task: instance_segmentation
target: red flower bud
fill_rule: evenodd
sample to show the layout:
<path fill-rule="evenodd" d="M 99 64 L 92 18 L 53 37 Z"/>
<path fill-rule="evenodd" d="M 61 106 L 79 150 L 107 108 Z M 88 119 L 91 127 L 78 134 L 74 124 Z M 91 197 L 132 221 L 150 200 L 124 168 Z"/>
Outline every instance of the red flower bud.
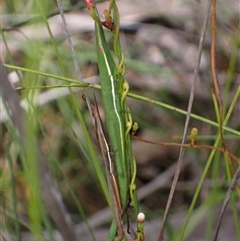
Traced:
<path fill-rule="evenodd" d="M 85 2 L 87 6 L 95 4 L 94 3 L 94 1 L 92 0 L 85 0 Z"/>

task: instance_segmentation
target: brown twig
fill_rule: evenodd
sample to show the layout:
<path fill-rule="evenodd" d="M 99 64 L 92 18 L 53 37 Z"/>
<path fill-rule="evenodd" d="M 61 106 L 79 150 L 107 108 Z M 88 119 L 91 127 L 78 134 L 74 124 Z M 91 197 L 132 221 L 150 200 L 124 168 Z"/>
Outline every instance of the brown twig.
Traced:
<path fill-rule="evenodd" d="M 94 106 L 92 106 L 92 116 L 94 120 L 94 124 L 96 135 L 97 140 L 104 160 L 107 179 L 109 190 L 110 195 L 111 197 L 113 213 L 116 223 L 118 227 L 118 236 L 113 240 L 117 241 L 121 241 L 124 237 L 125 235 L 123 227 L 123 223 L 121 217 L 123 213 L 123 209 L 120 196 L 119 189 L 116 176 L 115 173 L 114 161 L 113 160 L 114 156 L 112 151 L 111 151 L 109 142 L 107 138 L 107 133 L 105 133 L 99 111 L 95 95 L 94 98 L 94 102 L 95 100 Z"/>
<path fill-rule="evenodd" d="M 216 0 L 212 0 L 212 4 L 211 23 L 211 55 L 210 59 L 211 65 L 211 69 L 213 81 L 214 90 L 213 93 L 216 97 L 218 105 L 219 111 L 219 129 L 223 148 L 226 149 L 226 147 L 223 134 L 223 105 L 222 100 L 220 87 L 216 69 Z"/>
<path fill-rule="evenodd" d="M 220 87 L 216 69 L 216 20 L 216 0 L 212 0 L 212 5 L 211 24 L 211 56 L 210 60 L 211 64 L 211 69 L 213 80 L 213 94 L 215 97 L 217 101 L 219 112 L 219 131 L 223 149 L 224 149 L 224 153 L 228 153 L 224 137 L 223 122 L 224 117 L 223 114 L 223 104 Z M 234 173 L 234 169 L 231 160 L 228 155 L 226 155 L 230 169 L 232 174 Z"/>
<path fill-rule="evenodd" d="M 160 142 L 148 140 L 137 136 L 131 136 L 131 138 L 145 143 L 152 144 L 160 146 L 167 146 L 180 147 L 189 148 L 202 149 L 206 149 L 219 151 L 225 154 L 230 158 L 234 160 L 239 164 L 240 164 L 240 158 L 238 158 L 233 154 L 232 153 L 225 150 L 224 148 L 211 146 L 209 145 L 200 145 L 184 144 L 178 143 Z"/>

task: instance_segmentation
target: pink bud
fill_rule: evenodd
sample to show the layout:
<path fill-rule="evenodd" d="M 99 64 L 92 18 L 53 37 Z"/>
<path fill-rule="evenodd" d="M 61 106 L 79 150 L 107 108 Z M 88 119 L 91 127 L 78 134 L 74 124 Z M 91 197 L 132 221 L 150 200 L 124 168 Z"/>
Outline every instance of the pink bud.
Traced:
<path fill-rule="evenodd" d="M 92 0 L 85 0 L 85 2 L 87 6 L 95 4 L 94 3 L 94 1 Z"/>

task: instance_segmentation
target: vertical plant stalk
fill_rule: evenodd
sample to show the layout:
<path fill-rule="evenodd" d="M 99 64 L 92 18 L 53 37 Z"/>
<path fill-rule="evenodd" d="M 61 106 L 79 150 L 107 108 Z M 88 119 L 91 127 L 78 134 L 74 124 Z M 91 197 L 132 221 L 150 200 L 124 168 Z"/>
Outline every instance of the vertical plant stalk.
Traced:
<path fill-rule="evenodd" d="M 223 128 L 223 106 L 221 92 L 218 78 L 217 74 L 216 65 L 216 0 L 212 0 L 212 4 L 211 23 L 211 60 L 210 58 L 211 65 L 211 69 L 213 80 L 214 92 L 213 92 L 217 99 L 219 111 L 219 130 L 221 138 L 223 148 L 227 151 L 224 139 Z"/>
<path fill-rule="evenodd" d="M 72 57 L 76 72 L 77 72 L 79 82 L 82 83 L 84 83 L 83 78 L 81 72 L 73 46 L 70 35 L 67 25 L 62 6 L 61 1 L 62 0 L 57 0 L 58 7 L 62 21 L 64 29 L 68 43 L 69 47 L 71 51 Z M 91 114 L 91 106 L 90 101 L 86 92 L 86 90 L 84 87 L 82 90 L 83 94 L 85 97 L 88 108 Z"/>
<path fill-rule="evenodd" d="M 212 4 L 211 23 L 211 60 L 211 68 L 213 80 L 214 90 L 216 96 L 218 100 L 218 104 L 221 111 L 222 109 L 222 101 L 220 88 L 217 74 L 216 69 L 216 0 L 212 0 Z"/>
<path fill-rule="evenodd" d="M 212 6 L 211 25 L 212 29 L 211 30 L 211 39 L 212 37 L 211 44 L 211 60 L 210 58 L 211 65 L 211 69 L 213 80 L 213 84 L 214 88 L 213 95 L 214 99 L 217 99 L 217 114 L 219 125 L 219 131 L 221 139 L 223 149 L 224 149 L 226 159 L 227 159 L 230 169 L 231 173 L 233 176 L 234 170 L 230 156 L 229 156 L 225 141 L 224 134 L 223 125 L 224 127 L 223 121 L 224 117 L 224 113 L 222 97 L 220 86 L 217 74 L 216 65 L 216 27 L 216 0 L 212 0 Z"/>
<path fill-rule="evenodd" d="M 219 216 L 217 225 L 213 239 L 213 241 L 217 241 L 218 235 L 220 228 L 221 222 L 223 218 L 223 215 L 227 207 L 228 201 L 229 203 L 230 196 L 232 192 L 237 185 L 237 180 L 240 174 L 240 164 L 234 175 L 231 183 L 229 187 L 225 198 L 222 206 L 221 211 Z"/>
<path fill-rule="evenodd" d="M 228 152 L 225 141 L 224 134 L 223 125 L 224 113 L 222 97 L 220 86 L 217 74 L 216 65 L 216 14 L 216 0 L 212 0 L 212 6 L 211 25 L 212 29 L 211 30 L 211 39 L 212 37 L 211 44 L 211 60 L 210 58 L 211 65 L 211 69 L 213 80 L 213 88 L 214 86 L 213 96 L 217 101 L 217 114 L 219 125 L 219 131 L 221 139 L 223 149 L 225 150 L 225 155 L 232 174 L 233 176 L 234 170 L 231 159 L 228 154 Z"/>
<path fill-rule="evenodd" d="M 199 43 L 197 60 L 194 72 L 194 75 L 192 83 L 191 90 L 188 107 L 187 113 L 184 130 L 183 136 L 181 145 L 182 144 L 184 144 L 186 139 L 187 133 L 187 129 L 189 124 L 191 113 L 194 98 L 196 82 L 197 82 L 199 69 L 201 58 L 203 46 L 204 41 L 207 27 L 207 25 L 210 13 L 211 6 L 211 2 L 210 1 L 207 7 L 207 13 L 203 24 Z M 178 180 L 182 165 L 183 161 L 183 157 L 185 152 L 185 148 L 181 147 L 177 164 L 177 168 L 175 173 L 170 192 L 163 218 L 159 235 L 158 240 L 158 241 L 162 241 L 165 228 L 171 204 L 174 194 Z"/>

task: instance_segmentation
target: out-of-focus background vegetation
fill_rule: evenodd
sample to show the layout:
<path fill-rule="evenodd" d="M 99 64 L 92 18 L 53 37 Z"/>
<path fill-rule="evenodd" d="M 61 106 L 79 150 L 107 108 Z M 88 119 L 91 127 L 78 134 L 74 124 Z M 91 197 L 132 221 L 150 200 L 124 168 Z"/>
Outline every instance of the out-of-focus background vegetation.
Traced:
<path fill-rule="evenodd" d="M 126 77 L 130 85 L 130 92 L 145 96 L 184 110 L 187 109 L 191 85 L 193 78 L 200 34 L 206 12 L 207 1 L 174 0 L 170 1 L 154 0 L 145 1 L 135 0 L 117 0 L 121 21 L 121 42 L 125 57 L 126 69 Z M 35 105 L 33 113 L 36 118 L 33 124 L 39 126 L 36 137 L 66 208 L 70 214 L 74 224 L 76 233 L 84 240 L 90 240 L 88 235 L 82 231 L 83 220 L 75 201 L 69 190 L 71 186 L 97 236 L 96 240 L 106 240 L 106 232 L 110 219 L 106 208 L 107 204 L 85 149 L 83 132 L 76 116 L 71 98 L 67 89 L 58 87 L 51 89 L 17 90 L 23 107 L 30 100 Z M 1 1 L 1 62 L 59 76 L 66 74 L 67 78 L 77 79 L 77 76 L 55 1 Z M 160 220 L 165 208 L 180 148 L 167 146 L 162 147 L 133 140 L 132 144 L 138 167 L 136 183 L 139 190 L 141 208 L 147 216 L 146 225 L 146 240 L 157 240 L 160 224 Z M 1 103 L 1 143 L 0 147 L 1 193 L 1 222 L 0 231 L 4 241 L 10 234 L 16 235 L 16 223 L 13 217 L 15 207 L 20 223 L 17 229 L 21 234 L 22 240 L 33 240 L 27 226 L 29 218 L 29 202 L 31 198 L 28 183 L 17 145 L 9 131 L 9 120 Z M 240 26 L 239 21 L 239 1 L 217 1 L 217 71 L 226 112 L 236 94 L 240 82 L 239 47 Z M 206 176 L 197 201 L 195 217 L 186 240 L 208 240 L 214 227 L 214 222 L 229 184 L 226 169 L 226 160 L 222 153 L 217 152 Z M 66 19 L 83 76 L 87 82 L 99 83 L 94 32 L 94 24 L 82 1 L 64 0 L 62 4 L 66 10 Z M 137 135 L 150 141 L 173 142 L 180 143 L 186 116 L 177 112 L 131 98 L 127 98 L 134 121 L 138 121 L 139 129 Z M 166 237 L 172 240 L 178 240 L 175 235 L 181 228 L 211 150 L 201 149 L 187 149 L 184 158 L 185 164 L 181 173 L 172 205 Z M 206 33 L 192 113 L 217 122 L 212 93 L 210 65 L 210 23 Z M 59 85 L 65 83 L 60 80 L 23 71 L 16 72 L 9 68 L 9 79 L 14 87 L 22 87 Z M 214 145 L 219 129 L 200 120 L 190 119 L 189 134 L 192 127 L 198 128 L 199 136 L 197 144 Z M 218 240 L 237 240 L 238 228 L 233 217 L 239 215 L 239 202 L 236 202 L 238 212 L 232 210 L 232 204 L 228 207 L 222 226 L 222 232 Z M 102 159 L 96 143 L 94 129 L 82 95 L 81 88 L 74 88 L 76 101 L 81 111 L 101 163 Z M 225 136 L 228 151 L 237 157 L 240 156 L 240 136 L 226 131 Z M 227 126 L 239 133 L 240 127 L 240 102 L 239 97 Z M 46 15 L 55 43 L 50 37 L 40 12 Z M 100 91 L 92 88 L 89 92 L 91 98 L 94 92 L 98 99 L 100 111 L 102 111 Z M 62 240 L 52 219 L 50 218 L 55 240 Z M 108 1 L 97 4 L 100 13 L 107 7 Z M 57 46 L 65 72 L 64 74 L 56 53 Z M 237 192 L 233 191 L 233 204 L 237 198 Z M 107 36 L 111 46 L 112 37 L 110 32 Z M 233 171 L 240 163 L 233 162 Z M 46 207 L 45 213 L 48 218 L 49 211 Z M 44 207 L 44 197 L 41 201 Z"/>

